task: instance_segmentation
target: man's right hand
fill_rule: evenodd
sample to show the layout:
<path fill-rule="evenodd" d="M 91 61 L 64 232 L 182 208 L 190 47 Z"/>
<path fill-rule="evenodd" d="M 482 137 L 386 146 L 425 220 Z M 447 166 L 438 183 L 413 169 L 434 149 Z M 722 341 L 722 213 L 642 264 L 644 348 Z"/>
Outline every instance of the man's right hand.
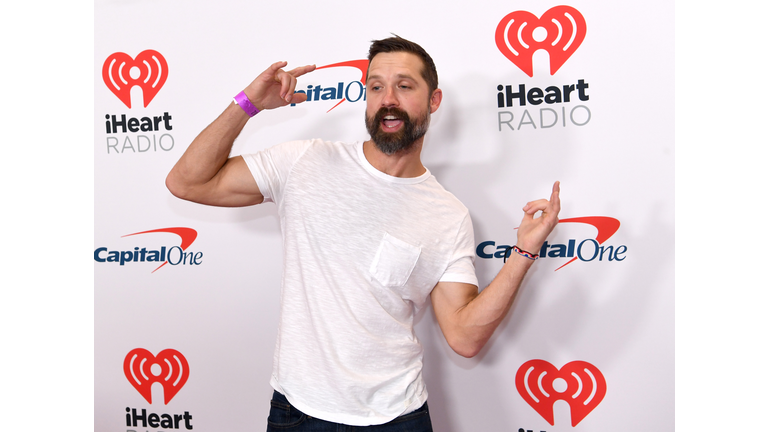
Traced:
<path fill-rule="evenodd" d="M 273 64 L 256 78 L 244 91 L 250 100 L 259 110 L 268 109 L 272 109 L 292 104 L 304 102 L 307 98 L 305 94 L 301 93 L 294 93 L 298 77 L 315 70 L 316 65 L 309 65 L 295 68 L 289 71 L 281 69 L 286 66 L 288 62 L 282 61 Z"/>

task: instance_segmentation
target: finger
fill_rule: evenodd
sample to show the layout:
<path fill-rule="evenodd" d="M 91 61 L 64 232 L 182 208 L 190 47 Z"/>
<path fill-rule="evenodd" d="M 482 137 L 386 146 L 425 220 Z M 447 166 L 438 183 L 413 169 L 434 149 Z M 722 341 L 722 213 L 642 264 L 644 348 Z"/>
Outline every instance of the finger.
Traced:
<path fill-rule="evenodd" d="M 280 97 L 286 101 L 286 102 L 290 102 L 292 96 L 295 89 L 296 82 L 296 78 L 286 72 L 281 70 L 275 78 L 281 83 Z"/>
<path fill-rule="evenodd" d="M 553 189 L 550 198 L 549 202 L 557 201 L 559 210 L 559 202 L 560 182 L 556 181 L 553 186 Z M 536 201 L 528 202 L 522 209 L 527 212 L 529 210 L 530 206 L 534 204 L 534 203 L 547 202 L 547 200 L 542 199 Z"/>
<path fill-rule="evenodd" d="M 559 200 L 560 186 L 560 182 L 556 181 L 553 186 L 552 192 L 550 197 L 550 201 L 553 202 L 557 200 Z"/>
<path fill-rule="evenodd" d="M 529 213 L 525 212 L 523 217 L 523 221 L 521 222 L 521 226 L 528 222 L 532 222 L 535 213 Z"/>
<path fill-rule="evenodd" d="M 523 209 L 526 214 L 530 214 L 532 215 L 539 211 L 545 210 L 549 204 L 549 201 L 545 199 L 541 199 L 527 203 Z"/>
<path fill-rule="evenodd" d="M 294 93 L 291 98 L 290 103 L 293 104 L 299 104 L 304 102 L 308 99 L 306 94 L 302 93 Z"/>
<path fill-rule="evenodd" d="M 554 194 L 560 192 L 560 183 L 561 182 L 557 181 L 553 184 L 552 196 L 556 195 Z"/>
<path fill-rule="evenodd" d="M 295 77 L 298 77 L 310 72 L 314 71 L 316 69 L 316 65 L 305 65 L 307 66 L 298 67 L 287 72 L 290 74 Z"/>
<path fill-rule="evenodd" d="M 299 103 L 303 102 L 307 100 L 306 96 L 300 98 L 301 93 L 297 94 L 295 92 L 295 88 L 297 84 L 297 80 L 296 78 L 314 70 L 315 70 L 316 66 L 314 65 L 308 65 L 306 66 L 298 67 L 286 73 L 292 77 L 290 87 L 286 93 L 281 95 L 287 102 L 292 103 Z"/>
<path fill-rule="evenodd" d="M 272 64 L 264 73 L 265 74 L 269 75 L 270 78 L 275 76 L 279 70 L 287 65 L 287 61 L 280 61 Z"/>
<path fill-rule="evenodd" d="M 558 215 L 561 208 L 559 195 L 560 193 L 560 182 L 557 180 L 553 186 L 553 190 L 552 194 L 550 198 L 550 203 L 551 205 L 550 212 L 556 216 Z"/>

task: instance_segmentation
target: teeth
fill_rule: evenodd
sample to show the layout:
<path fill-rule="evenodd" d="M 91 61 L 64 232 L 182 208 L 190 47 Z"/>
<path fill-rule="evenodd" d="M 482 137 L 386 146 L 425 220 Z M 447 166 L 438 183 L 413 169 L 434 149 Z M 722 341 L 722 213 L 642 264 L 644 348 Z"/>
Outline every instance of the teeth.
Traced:
<path fill-rule="evenodd" d="M 396 117 L 392 115 L 385 116 L 384 120 L 394 120 L 398 119 Z"/>

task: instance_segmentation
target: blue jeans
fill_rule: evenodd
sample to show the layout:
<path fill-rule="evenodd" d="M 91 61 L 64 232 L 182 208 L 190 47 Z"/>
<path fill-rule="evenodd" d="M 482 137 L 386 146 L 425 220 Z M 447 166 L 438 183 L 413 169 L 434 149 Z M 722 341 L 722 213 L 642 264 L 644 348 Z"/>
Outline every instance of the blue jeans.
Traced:
<path fill-rule="evenodd" d="M 415 411 L 399 417 L 385 424 L 368 426 L 353 426 L 329 422 L 306 415 L 291 405 L 283 394 L 274 391 L 268 421 L 267 432 L 399 432 L 432 432 L 431 421 L 426 401 L 423 406 Z"/>

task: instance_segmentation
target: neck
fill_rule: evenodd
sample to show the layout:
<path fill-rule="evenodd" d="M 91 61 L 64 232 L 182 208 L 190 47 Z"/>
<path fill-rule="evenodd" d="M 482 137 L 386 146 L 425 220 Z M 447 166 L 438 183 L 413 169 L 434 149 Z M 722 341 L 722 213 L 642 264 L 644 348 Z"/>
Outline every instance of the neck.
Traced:
<path fill-rule="evenodd" d="M 390 155 L 386 154 L 380 150 L 372 140 L 364 141 L 363 148 L 364 154 L 369 163 L 375 168 L 384 173 L 394 177 L 407 178 L 417 177 L 425 173 L 426 169 L 422 164 L 420 158 L 420 154 L 423 143 L 423 138 L 415 142 L 411 148 L 399 151 Z"/>

